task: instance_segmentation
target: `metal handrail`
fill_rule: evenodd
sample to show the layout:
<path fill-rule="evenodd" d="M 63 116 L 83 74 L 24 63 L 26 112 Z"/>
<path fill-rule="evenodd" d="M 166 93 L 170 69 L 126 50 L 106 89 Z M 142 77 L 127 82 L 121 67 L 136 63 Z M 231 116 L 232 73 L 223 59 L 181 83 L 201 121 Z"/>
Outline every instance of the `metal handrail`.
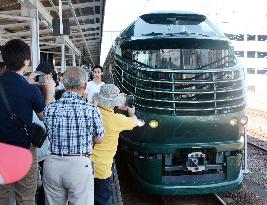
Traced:
<path fill-rule="evenodd" d="M 213 111 L 226 109 L 237 108 L 241 108 L 245 106 L 245 103 L 239 104 L 240 105 L 225 106 L 219 107 L 201 108 L 170 108 L 165 106 L 165 107 L 146 106 L 146 105 L 139 104 L 135 102 L 134 105 L 142 108 L 158 110 L 171 111 L 195 111 L 199 112 L 204 110 L 205 111 Z M 121 86 L 131 94 L 133 95 L 134 93 L 129 90 L 115 77 L 114 79 L 117 84 Z M 140 96 L 135 95 L 135 97 L 137 97 L 138 98 Z M 168 102 L 165 100 L 161 102 Z M 143 98 L 147 100 L 149 99 Z M 244 96 L 240 97 L 243 98 L 243 97 Z M 155 101 L 155 99 L 152 100 Z M 120 82 L 119 84 L 117 83 Z"/>
<path fill-rule="evenodd" d="M 216 114 L 220 111 L 223 113 L 227 112 L 231 112 L 231 109 L 242 109 L 245 105 L 243 74 L 239 64 L 228 68 L 206 69 L 200 69 L 196 70 L 190 69 L 185 70 L 177 69 L 173 70 L 169 69 L 160 69 L 146 68 L 136 64 L 125 61 L 118 55 L 114 61 L 115 65 L 113 73 L 114 82 L 124 91 L 135 96 L 135 106 L 140 108 L 167 111 L 171 111 L 173 115 L 178 111 L 190 111 L 194 112 L 207 111 L 211 111 Z M 176 77 L 189 77 L 186 79 L 175 79 L 177 73 L 180 75 Z M 168 75 L 161 79 L 160 78 L 161 73 Z M 151 75 L 151 78 L 147 78 L 146 75 Z M 230 75 L 230 77 L 225 75 Z"/>
<path fill-rule="evenodd" d="M 191 81 L 187 80 L 176 80 L 172 81 L 162 80 L 155 80 L 151 79 L 141 78 L 138 76 L 134 76 L 128 72 L 124 70 L 124 73 L 131 77 L 136 79 L 137 80 L 148 82 L 157 83 L 163 83 L 174 84 L 191 83 L 193 82 L 195 84 L 205 84 L 220 83 L 233 82 L 242 80 L 242 78 L 233 79 L 217 80 L 215 79 L 214 81 L 200 80 L 195 80 Z M 116 62 L 115 65 L 119 67 L 119 66 Z M 205 74 L 208 73 L 207 71 Z"/>
<path fill-rule="evenodd" d="M 211 111 L 222 110 L 236 108 L 241 108 L 245 106 L 245 104 L 236 105 L 225 107 L 226 106 L 220 107 L 216 107 L 204 108 L 198 109 L 200 108 L 179 108 L 175 107 L 177 108 L 161 107 L 155 107 L 143 105 L 136 103 L 134 104 L 138 106 L 139 106 L 139 107 L 151 109 L 161 110 L 176 111 L 195 111 L 193 112 L 199 111 L 197 112 L 206 111 Z"/>
<path fill-rule="evenodd" d="M 135 88 L 143 91 L 159 93 L 176 94 L 185 94 L 183 93 L 190 94 L 207 93 L 214 93 L 231 92 L 241 90 L 244 88 L 241 86 L 235 89 L 231 89 L 217 90 L 216 91 L 212 90 L 209 91 L 205 90 L 198 90 L 196 89 L 192 90 L 186 89 L 178 91 L 170 91 L 162 89 L 161 90 L 153 89 L 146 89 L 139 87 L 137 87 Z M 124 78 L 124 82 L 125 82 L 130 85 L 134 87 L 134 85 L 129 82 L 125 79 Z M 116 74 L 120 75 L 120 77 L 124 77 L 121 75 L 116 71 L 115 70 Z M 194 84 L 193 82 L 192 84 Z"/>
<path fill-rule="evenodd" d="M 218 99 L 215 100 L 213 99 L 211 100 L 212 99 L 206 100 L 207 99 L 201 100 L 171 100 L 165 99 L 161 100 L 163 99 L 149 98 L 145 98 L 140 96 L 136 94 L 135 94 L 135 98 L 138 98 L 143 100 L 152 101 L 161 102 L 178 103 L 193 103 L 191 104 L 198 103 L 203 103 L 207 102 L 208 103 L 218 101 L 216 102 L 221 102 L 235 100 L 241 99 L 245 96 L 241 96 L 234 98 Z M 125 90 L 126 90 L 133 95 L 134 93 L 133 93 L 128 89 L 126 88 L 128 87 L 123 86 Z M 116 81 L 122 84 L 120 80 L 118 79 L 116 75 L 114 76 Z"/>

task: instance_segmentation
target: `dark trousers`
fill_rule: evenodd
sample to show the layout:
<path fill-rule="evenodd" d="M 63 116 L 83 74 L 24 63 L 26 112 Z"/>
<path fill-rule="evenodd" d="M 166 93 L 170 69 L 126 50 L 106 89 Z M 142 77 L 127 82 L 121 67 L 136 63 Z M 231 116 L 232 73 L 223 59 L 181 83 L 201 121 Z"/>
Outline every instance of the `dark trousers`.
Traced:
<path fill-rule="evenodd" d="M 36 200 L 36 204 L 39 205 L 45 205 L 44 189 L 43 184 L 39 187 L 38 192 L 38 194 L 36 198 L 37 198 Z M 41 169 L 41 176 L 43 179 L 43 165 L 44 161 L 39 161 L 38 163 Z"/>
<path fill-rule="evenodd" d="M 94 181 L 94 205 L 108 205 L 111 197 L 112 195 L 112 178 L 110 177 L 106 179 L 99 179 L 95 178 Z"/>

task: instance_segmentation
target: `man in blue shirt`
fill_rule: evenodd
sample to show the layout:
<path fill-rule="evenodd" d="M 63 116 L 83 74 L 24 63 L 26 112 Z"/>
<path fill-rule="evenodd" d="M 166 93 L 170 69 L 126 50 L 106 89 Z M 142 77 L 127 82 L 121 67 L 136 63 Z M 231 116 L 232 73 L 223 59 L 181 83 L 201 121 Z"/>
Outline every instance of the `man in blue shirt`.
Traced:
<path fill-rule="evenodd" d="M 51 76 L 46 76 L 46 84 L 47 97 L 45 100 L 36 86 L 27 82 L 23 76 L 25 69 L 29 66 L 31 57 L 31 51 L 29 45 L 19 39 L 15 39 L 7 42 L 2 50 L 2 57 L 5 64 L 5 71 L 1 74 L 0 79 L 7 96 L 11 109 L 16 115 L 28 124 L 32 123 L 33 111 L 35 111 L 41 120 L 43 117 L 43 111 L 45 107 L 45 103 L 49 103 L 52 101 L 55 88 L 55 85 Z M 31 141 L 24 131 L 19 128 L 14 120 L 10 119 L 10 116 L 3 102 L 2 96 L 0 99 L 0 142 L 18 146 L 29 149 L 31 150 L 33 157 L 32 167 L 26 176 L 20 181 L 11 185 L 0 186 L 0 205 L 8 205 L 12 194 L 12 190 L 15 190 L 16 196 L 16 205 L 30 205 L 34 203 L 36 187 L 36 171 L 37 167 L 36 154 L 36 148 L 31 146 Z"/>
<path fill-rule="evenodd" d="M 100 112 L 96 106 L 85 101 L 82 97 L 86 87 L 87 79 L 87 74 L 84 69 L 76 67 L 71 67 L 65 71 L 63 75 L 64 79 L 64 86 L 66 91 L 60 99 L 48 105 L 44 111 L 44 121 L 47 131 L 50 144 L 50 150 L 51 154 L 45 159 L 44 165 L 43 178 L 45 194 L 46 205 L 66 205 L 68 200 L 70 204 L 81 205 L 94 205 L 94 176 L 93 165 L 91 159 L 91 155 L 93 148 L 93 143 L 100 143 L 103 141 L 104 129 Z"/>

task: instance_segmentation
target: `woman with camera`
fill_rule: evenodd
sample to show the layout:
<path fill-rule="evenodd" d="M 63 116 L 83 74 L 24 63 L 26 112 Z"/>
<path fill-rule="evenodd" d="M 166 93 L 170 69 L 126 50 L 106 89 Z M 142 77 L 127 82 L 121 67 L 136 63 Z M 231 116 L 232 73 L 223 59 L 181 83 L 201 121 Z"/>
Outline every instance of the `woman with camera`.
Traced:
<path fill-rule="evenodd" d="M 135 107 L 126 107 L 129 117 L 126 117 L 125 115 L 114 113 L 114 106 L 124 107 L 125 105 L 126 99 L 124 95 L 120 93 L 118 87 L 112 84 L 105 84 L 101 86 L 99 93 L 94 94 L 93 99 L 96 103 L 101 113 L 105 130 L 104 141 L 100 144 L 95 144 L 92 156 L 95 166 L 95 174 L 94 187 L 95 185 L 94 197 L 95 205 L 107 205 L 112 194 L 111 185 L 112 181 L 111 177 L 112 173 L 112 169 L 113 157 L 115 156 L 117 149 L 119 133 L 124 130 L 132 130 L 135 126 L 144 126 L 144 121 L 138 119 L 135 115 Z"/>

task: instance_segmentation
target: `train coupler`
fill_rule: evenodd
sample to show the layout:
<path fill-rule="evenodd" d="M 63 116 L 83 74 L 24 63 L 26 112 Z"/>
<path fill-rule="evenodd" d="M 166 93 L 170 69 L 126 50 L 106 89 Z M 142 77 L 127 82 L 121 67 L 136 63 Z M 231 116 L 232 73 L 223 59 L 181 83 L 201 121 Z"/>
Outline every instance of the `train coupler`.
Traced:
<path fill-rule="evenodd" d="M 201 152 L 193 152 L 188 154 L 188 159 L 186 163 L 186 165 L 187 169 L 191 171 L 192 172 L 198 172 L 202 171 L 206 169 L 205 164 L 206 166 L 205 155 L 205 154 Z"/>

